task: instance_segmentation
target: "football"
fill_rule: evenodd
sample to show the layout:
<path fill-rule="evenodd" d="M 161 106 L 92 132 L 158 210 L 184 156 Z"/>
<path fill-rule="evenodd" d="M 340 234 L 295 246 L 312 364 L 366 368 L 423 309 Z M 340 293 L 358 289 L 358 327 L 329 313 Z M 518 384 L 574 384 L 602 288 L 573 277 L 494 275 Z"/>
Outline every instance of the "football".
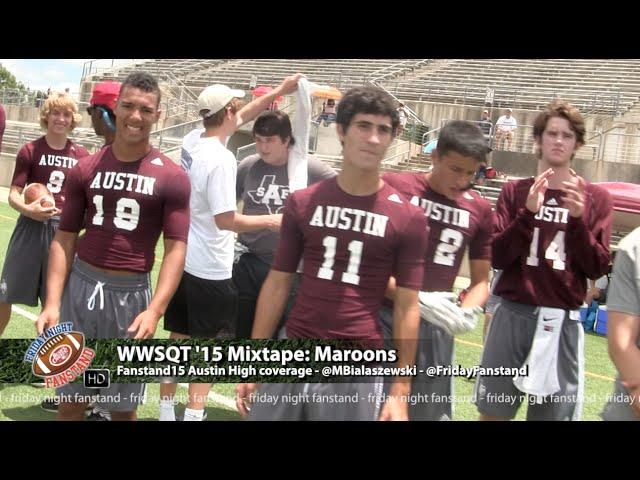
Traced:
<path fill-rule="evenodd" d="M 44 184 L 38 183 L 32 183 L 27 185 L 23 191 L 24 198 L 25 204 L 29 204 L 41 197 L 46 196 L 41 202 L 41 206 L 45 208 L 51 207 L 55 207 L 55 201 L 53 196 L 49 190 Z"/>
<path fill-rule="evenodd" d="M 61 373 L 71 366 L 76 361 L 83 351 L 84 343 L 84 337 L 81 333 L 75 332 L 61 333 L 48 339 L 37 352 L 33 366 L 33 373 L 38 376 L 46 376 L 55 375 Z"/>

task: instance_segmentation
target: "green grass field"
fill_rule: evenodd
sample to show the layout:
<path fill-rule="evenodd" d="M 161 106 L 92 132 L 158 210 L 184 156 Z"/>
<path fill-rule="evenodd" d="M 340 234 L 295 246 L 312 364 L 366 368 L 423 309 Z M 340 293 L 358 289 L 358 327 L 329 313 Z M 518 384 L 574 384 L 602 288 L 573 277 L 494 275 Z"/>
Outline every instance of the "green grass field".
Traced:
<path fill-rule="evenodd" d="M 615 369 L 608 356 L 606 338 L 588 333 L 585 338 L 586 376 L 585 401 L 583 409 L 583 420 L 598 420 L 607 396 L 613 391 L 612 381 L 615 374 Z M 21 385 L 0 385 L 0 420 L 53 420 L 56 415 L 43 411 L 40 407 L 40 403 L 43 399 L 54 395 L 53 390 Z M 236 420 L 240 418 L 232 406 L 234 394 L 235 384 L 218 384 L 213 387 L 207 409 L 208 421 L 219 420 Z M 482 345 L 482 322 L 475 330 L 456 339 L 456 363 L 466 367 L 470 367 L 479 363 Z M 478 416 L 476 408 L 471 402 L 471 397 L 474 381 L 456 377 L 454 394 L 456 398 L 454 409 L 454 420 L 475 420 Z M 14 311 L 3 338 L 33 338 L 35 334 L 33 321 L 26 316 Z M 3 258 L 18 215 L 7 204 L 0 202 L 0 254 Z M 159 388 L 157 384 L 151 384 L 147 391 L 147 402 L 138 409 L 139 419 L 148 420 L 156 420 L 159 415 Z M 162 245 L 159 241 L 156 262 L 152 274 L 154 285 L 156 281 L 162 253 Z M 178 413 L 184 408 L 187 388 L 180 386 L 177 395 L 180 402 Z M 169 333 L 164 330 L 162 320 L 156 333 L 156 338 L 167 338 Z M 18 307 L 37 316 L 39 308 L 22 306 Z M 525 408 L 520 408 L 517 420 L 525 419 Z"/>

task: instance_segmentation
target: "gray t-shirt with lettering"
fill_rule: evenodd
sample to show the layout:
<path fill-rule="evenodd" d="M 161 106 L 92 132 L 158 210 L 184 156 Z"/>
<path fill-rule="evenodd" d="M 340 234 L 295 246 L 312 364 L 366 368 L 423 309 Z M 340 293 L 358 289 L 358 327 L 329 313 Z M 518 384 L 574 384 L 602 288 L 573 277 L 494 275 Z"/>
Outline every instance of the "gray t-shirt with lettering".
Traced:
<path fill-rule="evenodd" d="M 608 293 L 607 304 L 608 310 L 630 314 L 636 317 L 636 321 L 640 322 L 640 228 L 637 228 L 620 241 L 619 248 L 617 252 Z M 616 380 L 614 393 L 606 405 L 602 415 L 605 420 L 638 420 L 628 405 L 628 393 L 621 384 L 619 376 Z M 640 349 L 640 337 L 635 341 Z"/>
<path fill-rule="evenodd" d="M 236 187 L 236 200 L 242 199 L 244 204 L 242 213 L 246 215 L 260 215 L 281 213 L 286 199 L 289 194 L 289 182 L 287 168 L 287 164 L 280 166 L 273 166 L 263 161 L 257 153 L 244 159 L 238 164 Z M 273 261 L 279 238 L 279 233 L 264 229 L 242 233 L 239 236 L 240 242 L 259 258 L 270 265 Z M 312 184 L 337 175 L 335 171 L 329 166 L 313 156 L 308 156 L 308 185 Z"/>

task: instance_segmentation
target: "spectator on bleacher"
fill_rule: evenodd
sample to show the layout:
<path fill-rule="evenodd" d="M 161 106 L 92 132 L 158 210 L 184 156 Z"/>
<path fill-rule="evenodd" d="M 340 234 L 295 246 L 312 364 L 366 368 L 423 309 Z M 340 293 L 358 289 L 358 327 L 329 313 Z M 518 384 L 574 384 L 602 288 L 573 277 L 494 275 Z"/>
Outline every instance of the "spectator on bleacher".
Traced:
<path fill-rule="evenodd" d="M 501 116 L 496 123 L 496 132 L 495 136 L 496 142 L 496 149 L 500 149 L 501 141 L 505 140 L 505 150 L 509 151 L 512 146 L 517 128 L 517 121 L 512 115 L 512 108 L 507 108 L 504 115 Z"/>
<path fill-rule="evenodd" d="M 405 128 L 408 120 L 408 113 L 403 103 L 400 103 L 398 109 L 397 109 L 399 117 L 399 125 L 398 129 L 397 136 L 400 137 L 404 131 Z"/>
<path fill-rule="evenodd" d="M 335 122 L 336 116 L 336 105 L 334 99 L 328 99 L 326 103 L 327 104 L 323 104 L 323 110 L 319 117 L 318 116 L 317 122 L 320 123 L 323 121 L 325 126 L 328 126 L 330 123 Z"/>
<path fill-rule="evenodd" d="M 0 103 L 0 154 L 2 150 L 2 141 L 5 128 L 6 124 L 6 116 L 5 111 L 2 105 Z"/>
<path fill-rule="evenodd" d="M 493 126 L 489 115 L 489 111 L 486 109 L 483 110 L 481 118 L 478 124 L 479 127 L 483 133 L 488 145 L 490 144 L 490 139 Z"/>

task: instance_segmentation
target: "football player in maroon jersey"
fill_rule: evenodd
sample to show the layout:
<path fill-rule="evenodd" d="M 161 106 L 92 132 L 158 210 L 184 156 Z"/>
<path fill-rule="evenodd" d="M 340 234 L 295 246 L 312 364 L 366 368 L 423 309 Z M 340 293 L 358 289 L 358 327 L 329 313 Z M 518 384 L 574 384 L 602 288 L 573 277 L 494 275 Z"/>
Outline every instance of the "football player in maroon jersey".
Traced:
<path fill-rule="evenodd" d="M 160 90 L 156 79 L 147 73 L 137 72 L 128 76 L 122 84 L 116 110 L 116 133 L 114 142 L 81 162 L 70 173 L 66 189 L 67 201 L 58 230 L 52 244 L 47 283 L 48 290 L 45 308 L 35 324 L 39 332 L 56 324 L 60 320 L 74 323 L 74 329 L 82 332 L 89 338 L 151 338 L 177 286 L 184 267 L 189 220 L 190 184 L 186 173 L 169 158 L 150 145 L 149 137 L 152 128 L 159 118 Z M 112 384 L 109 388 L 100 390 L 102 406 L 108 406 L 113 420 L 132 420 L 136 418 L 136 407 L 144 398 L 144 385 L 126 384 Z M 66 395 L 59 407 L 58 418 L 65 420 L 82 419 L 87 401 L 94 392 L 86 390 L 82 385 L 74 384 L 59 388 L 56 393 Z M 161 232 L 164 239 L 164 253 L 155 293 L 151 295 L 149 272 L 153 267 L 156 244 Z M 78 234 L 86 219 L 85 235 L 78 239 Z"/>
<path fill-rule="evenodd" d="M 419 324 L 418 295 L 423 276 L 427 223 L 423 212 L 404 199 L 380 178 L 379 166 L 398 128 L 399 122 L 394 99 L 382 90 L 372 87 L 358 87 L 347 92 L 338 105 L 337 130 L 343 146 L 343 161 L 341 174 L 291 194 L 285 206 L 279 245 L 275 260 L 262 288 L 258 301 L 252 338 L 271 338 L 279 322 L 299 260 L 303 260 L 302 278 L 294 305 L 285 325 L 287 338 L 344 339 L 359 340 L 377 348 L 383 345 L 382 329 L 378 321 L 378 313 L 391 274 L 396 278 L 397 292 L 394 314 L 394 336 L 399 339 L 398 365 L 413 365 Z M 256 384 L 240 384 L 237 389 L 237 406 L 242 415 L 247 415 L 251 404 L 250 420 L 307 419 L 338 420 L 407 420 L 411 377 L 394 377 L 389 396 L 381 410 L 381 381 L 366 383 L 300 384 L 262 384 L 258 393 L 282 395 L 307 396 L 310 402 L 272 404 L 255 400 L 252 394 Z M 356 395 L 362 400 L 355 402 L 323 402 L 322 399 Z"/>
<path fill-rule="evenodd" d="M 15 303 L 33 306 L 38 306 L 38 298 L 43 305 L 46 297 L 46 282 L 49 248 L 60 219 L 60 213 L 64 207 L 64 199 L 63 190 L 66 178 L 78 159 L 86 156 L 90 153 L 83 147 L 69 140 L 68 136 L 81 119 L 76 102 L 69 95 L 62 93 L 52 93 L 45 102 L 40 113 L 40 123 L 45 135 L 22 146 L 18 153 L 9 195 L 9 205 L 20 213 L 6 253 L 2 275 L 0 279 L 0 337 L 11 316 L 11 305 Z M 44 184 L 54 196 L 55 206 L 42 207 L 40 198 L 28 204 L 24 201 L 23 190 L 31 183 Z"/>
<path fill-rule="evenodd" d="M 487 300 L 491 255 L 491 241 L 495 225 L 495 218 L 490 203 L 474 191 L 469 189 L 479 167 L 484 164 L 489 150 L 481 130 L 471 122 L 453 121 L 446 124 L 440 132 L 437 148 L 432 152 L 433 168 L 429 173 L 415 172 L 387 173 L 382 178 L 413 204 L 422 208 L 429 220 L 429 238 L 425 261 L 425 271 L 420 294 L 421 321 L 417 363 L 419 369 L 451 365 L 453 360 L 454 335 L 466 332 L 475 326 L 477 313 Z M 451 420 L 452 378 L 447 376 L 429 378 L 425 374 L 414 377 L 412 389 L 413 400 L 410 406 L 410 419 L 415 420 Z M 461 305 L 457 305 L 457 297 L 452 291 L 467 246 L 469 250 L 470 287 Z M 391 334 L 392 310 L 386 306 L 379 313 L 387 334 Z M 393 284 L 388 293 L 393 298 Z"/>
<path fill-rule="evenodd" d="M 585 128 L 583 119 L 577 108 L 562 100 L 555 100 L 535 118 L 533 133 L 539 158 L 537 177 L 505 183 L 496 206 L 497 230 L 492 247 L 493 267 L 503 270 L 493 292 L 502 299 L 493 316 L 487 336 L 481 364 L 482 368 L 527 367 L 527 375 L 505 376 L 478 375 L 476 386 L 476 402 L 483 420 L 512 419 L 527 394 L 529 404 L 527 418 L 531 420 L 575 420 L 580 419 L 584 377 L 583 331 L 578 310 L 585 297 L 587 278 L 597 279 L 608 271 L 610 260 L 609 246 L 612 224 L 612 199 L 608 192 L 577 175 L 571 168 L 571 162 L 577 150 L 584 144 Z"/>

